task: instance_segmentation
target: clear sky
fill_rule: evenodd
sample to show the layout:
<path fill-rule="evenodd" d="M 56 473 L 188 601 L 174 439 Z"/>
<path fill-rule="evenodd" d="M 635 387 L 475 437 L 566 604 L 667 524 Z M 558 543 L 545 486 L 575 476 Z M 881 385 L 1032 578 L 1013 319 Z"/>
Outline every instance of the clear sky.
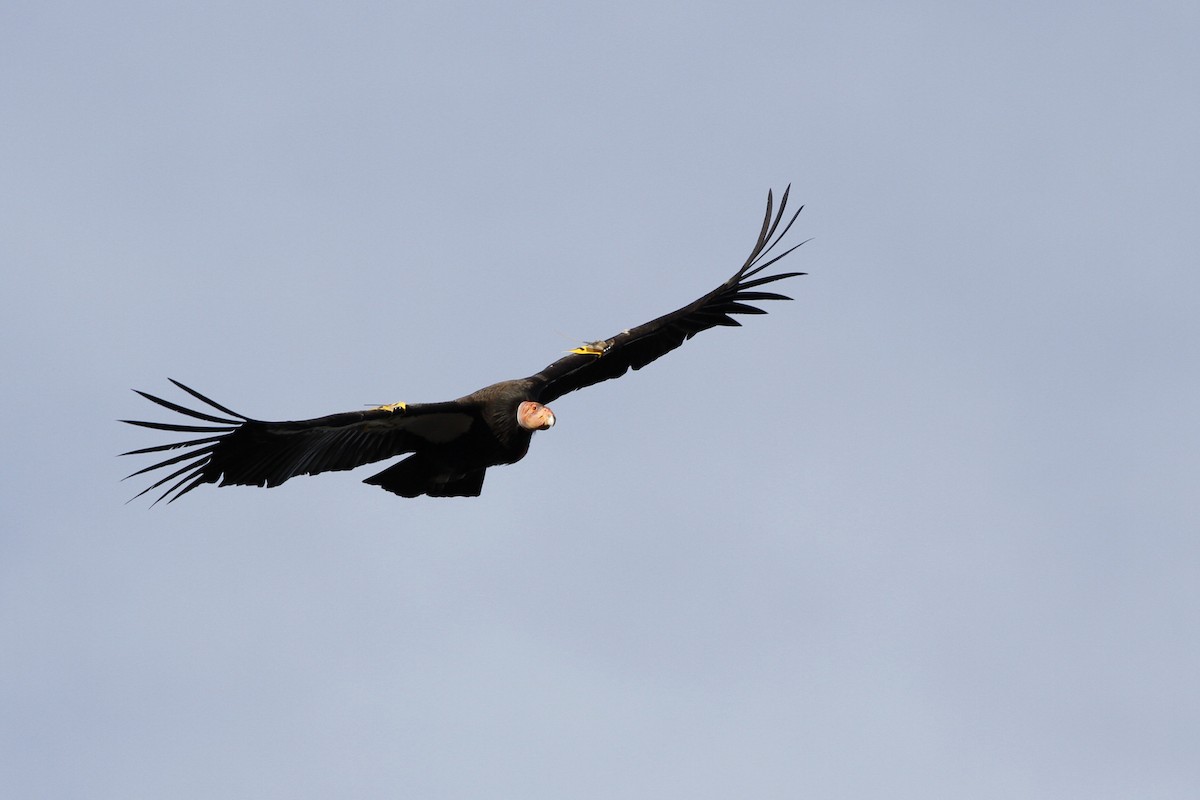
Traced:
<path fill-rule="evenodd" d="M 111 798 L 1193 798 L 1200 781 L 1200 274 L 1195 236 L 1200 215 L 1200 8 L 1194 3 L 276 3 L 16 2 L 0 9 L 0 236 L 4 449 L 0 551 L 0 796 Z M 202 488 L 169 507 L 124 502 L 145 484 L 118 480 L 144 463 L 113 456 L 163 439 L 113 420 L 159 415 L 129 388 L 173 396 L 171 376 L 252 417 L 290 420 L 396 401 L 448 400 L 492 382 L 533 373 L 578 342 L 610 335 L 688 302 L 727 278 L 754 244 L 767 189 L 792 183 L 801 214 L 790 295 L 739 329 L 707 332 L 646 370 L 558 400 L 558 423 L 519 465 L 491 470 L 481 499 L 407 501 L 359 483 L 371 470 L 298 479 L 274 490 Z"/>

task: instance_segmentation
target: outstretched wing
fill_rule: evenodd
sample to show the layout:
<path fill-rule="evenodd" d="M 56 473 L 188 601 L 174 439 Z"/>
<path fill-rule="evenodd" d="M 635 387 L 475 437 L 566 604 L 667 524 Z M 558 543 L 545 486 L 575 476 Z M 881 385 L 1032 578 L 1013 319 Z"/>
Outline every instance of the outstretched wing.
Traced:
<path fill-rule="evenodd" d="M 173 379 L 173 384 L 225 416 L 191 409 L 138 390 L 143 397 L 163 407 L 210 424 L 202 425 L 121 420 L 129 424 L 163 431 L 204 434 L 198 438 L 130 451 L 121 455 L 156 453 L 185 448 L 183 452 L 134 472 L 128 477 L 179 466 L 136 495 L 168 485 L 154 503 L 170 497 L 169 503 L 202 484 L 276 486 L 294 476 L 349 469 L 404 453 L 415 452 L 429 445 L 447 443 L 465 434 L 477 418 L 472 409 L 456 402 L 403 405 L 336 414 L 302 421 L 270 422 L 255 420 L 236 413 Z"/>
<path fill-rule="evenodd" d="M 792 299 L 781 294 L 758 290 L 763 285 L 806 273 L 792 272 L 755 277 L 800 246 L 801 242 L 767 259 L 772 251 L 783 239 L 803 208 L 797 209 L 783 228 L 778 230 L 785 213 L 790 185 L 780 199 L 778 210 L 774 212 L 772 192 L 768 192 L 767 207 L 759 237 L 745 264 L 721 286 L 690 304 L 668 314 L 607 339 L 587 344 L 551 364 L 531 378 L 539 388 L 535 390 L 540 401 L 548 403 L 569 392 L 620 376 L 630 369 L 639 369 L 678 347 L 697 333 L 718 326 L 740 326 L 733 314 L 765 314 L 764 310 L 747 304 L 751 301 Z"/>

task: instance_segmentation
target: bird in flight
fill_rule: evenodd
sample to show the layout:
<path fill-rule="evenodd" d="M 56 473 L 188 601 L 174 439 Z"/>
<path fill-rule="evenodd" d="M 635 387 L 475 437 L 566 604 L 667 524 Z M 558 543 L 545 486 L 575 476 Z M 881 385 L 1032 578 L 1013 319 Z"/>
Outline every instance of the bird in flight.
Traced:
<path fill-rule="evenodd" d="M 740 326 L 734 315 L 767 313 L 749 302 L 792 299 L 760 287 L 804 272 L 761 274 L 804 242 L 772 255 L 799 215 L 802 206 L 783 224 L 790 185 L 775 208 L 770 191 L 761 230 L 746 263 L 720 286 L 684 307 L 609 338 L 581 345 L 530 377 L 499 382 L 452 401 L 412 404 L 400 403 L 298 421 L 270 422 L 253 419 L 233 411 L 175 380 L 170 382 L 208 408 L 197 410 L 136 390 L 138 394 L 157 405 L 207 424 L 121 420 L 131 425 L 201 437 L 133 450 L 121 455 L 138 455 L 184 449 L 179 453 L 135 472 L 127 478 L 162 469 L 169 473 L 138 493 L 135 498 L 167 485 L 152 505 L 166 499 L 169 503 L 203 484 L 277 486 L 295 476 L 350 469 L 403 454 L 409 456 L 363 481 L 405 497 L 479 496 L 488 467 L 515 463 L 526 455 L 534 432 L 552 428 L 556 417 L 547 404 L 570 392 L 640 369 L 704 330 L 719 326 Z"/>

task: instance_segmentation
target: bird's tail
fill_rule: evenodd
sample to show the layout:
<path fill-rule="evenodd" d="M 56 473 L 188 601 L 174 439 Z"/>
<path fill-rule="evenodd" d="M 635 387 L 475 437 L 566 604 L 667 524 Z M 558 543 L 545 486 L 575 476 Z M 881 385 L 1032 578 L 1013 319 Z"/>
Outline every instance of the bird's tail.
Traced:
<path fill-rule="evenodd" d="M 364 480 L 366 484 L 375 485 L 401 496 L 410 498 L 425 495 L 433 497 L 480 496 L 486 470 L 480 469 L 462 473 L 449 474 L 420 453 L 411 456 Z"/>

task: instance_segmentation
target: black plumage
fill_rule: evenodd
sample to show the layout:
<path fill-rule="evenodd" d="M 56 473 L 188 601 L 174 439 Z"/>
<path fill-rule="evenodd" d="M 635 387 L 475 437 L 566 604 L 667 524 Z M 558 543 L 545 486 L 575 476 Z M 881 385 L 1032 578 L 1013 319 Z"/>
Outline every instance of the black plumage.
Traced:
<path fill-rule="evenodd" d="M 734 315 L 767 313 L 750 302 L 792 299 L 760 287 L 804 272 L 760 274 L 799 246 L 771 255 L 800 214 L 799 208 L 781 229 L 790 188 L 782 194 L 777 211 L 770 191 L 761 231 L 748 259 L 736 273 L 711 292 L 680 309 L 609 338 L 581 346 L 530 377 L 495 384 L 453 401 L 389 406 L 299 421 L 266 422 L 241 415 L 172 379 L 172 383 L 213 410 L 200 411 L 139 391 L 143 397 L 172 411 L 209 424 L 203 425 L 123 420 L 129 424 L 163 431 L 204 434 L 198 438 L 133 450 L 123 455 L 184 451 L 132 473 L 129 477 L 163 469 L 168 473 L 135 496 L 166 486 L 154 503 L 168 498 L 169 503 L 202 484 L 276 486 L 294 476 L 349 469 L 402 454 L 412 455 L 364 481 L 403 496 L 479 496 L 487 467 L 518 462 L 527 453 L 534 430 L 552 426 L 555 418 L 543 405 L 575 390 L 621 376 L 630 369 L 639 369 L 674 349 L 699 332 L 718 326 L 739 326 Z"/>

